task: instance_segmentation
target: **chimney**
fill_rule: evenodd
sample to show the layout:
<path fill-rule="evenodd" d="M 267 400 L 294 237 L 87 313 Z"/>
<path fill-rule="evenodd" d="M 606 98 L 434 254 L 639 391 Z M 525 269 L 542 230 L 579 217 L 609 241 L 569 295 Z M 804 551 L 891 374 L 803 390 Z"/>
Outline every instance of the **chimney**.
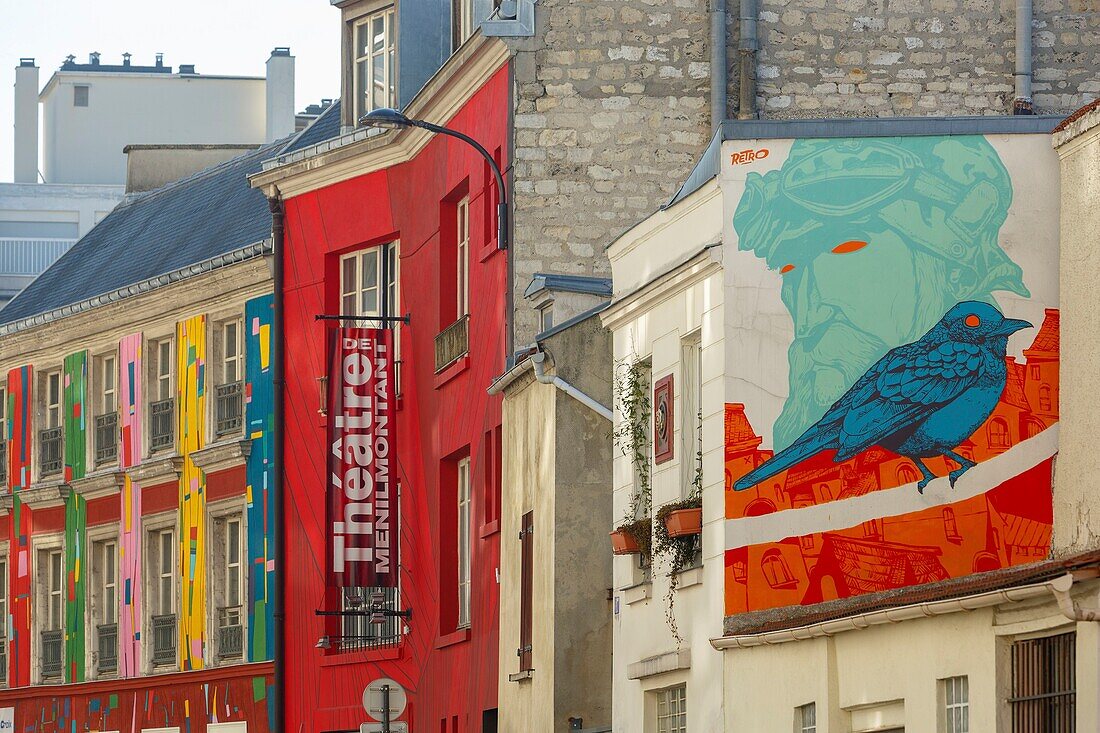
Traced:
<path fill-rule="evenodd" d="M 127 67 L 131 65 L 131 60 L 132 54 L 126 52 L 122 54 L 123 62 L 123 67 Z"/>
<path fill-rule="evenodd" d="M 37 183 L 38 177 L 39 135 L 38 136 L 39 108 L 38 95 L 39 89 L 39 70 L 33 58 L 21 58 L 16 69 L 14 101 L 14 181 L 18 183 Z"/>
<path fill-rule="evenodd" d="M 155 67 L 163 67 L 163 53 L 159 52 L 155 54 Z"/>
<path fill-rule="evenodd" d="M 270 142 L 294 133 L 295 128 L 294 75 L 295 60 L 288 47 L 276 47 L 272 52 L 266 64 L 266 140 Z"/>
<path fill-rule="evenodd" d="M 182 75 L 195 75 L 196 73 L 194 64 L 180 64 L 179 69 L 179 73 Z"/>
<path fill-rule="evenodd" d="M 92 65 L 100 65 L 100 58 L 101 54 L 98 52 L 91 52 L 89 55 L 89 63 Z"/>

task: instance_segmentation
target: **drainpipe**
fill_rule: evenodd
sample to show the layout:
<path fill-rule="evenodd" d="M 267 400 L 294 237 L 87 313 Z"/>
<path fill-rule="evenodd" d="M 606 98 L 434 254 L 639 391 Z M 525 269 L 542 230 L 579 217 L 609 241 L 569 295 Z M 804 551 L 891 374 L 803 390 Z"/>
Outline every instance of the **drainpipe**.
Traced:
<path fill-rule="evenodd" d="M 551 376 L 545 373 L 546 352 L 539 350 L 530 357 L 537 381 L 543 384 L 551 384 L 577 400 L 608 420 L 613 422 L 613 414 L 610 409 L 565 381 L 560 376 Z"/>
<path fill-rule="evenodd" d="M 726 0 L 712 0 L 711 23 L 711 110 L 712 136 L 717 133 L 727 115 L 728 62 L 726 24 L 727 7 Z"/>
<path fill-rule="evenodd" d="M 740 0 L 739 84 L 739 100 L 738 119 L 753 119 L 757 118 L 756 103 L 756 53 L 758 48 L 757 29 L 757 7 L 756 0 Z"/>
<path fill-rule="evenodd" d="M 1089 622 L 1100 622 L 1100 603 L 1096 603 L 1085 606 L 1078 601 L 1073 599 L 1070 593 L 1074 580 L 1072 574 L 1068 573 L 1048 583 L 1050 588 L 1063 615 L 1070 620 Z M 1100 602 L 1100 593 L 1096 599 Z"/>
<path fill-rule="evenodd" d="M 284 524 L 284 442 L 283 428 L 285 416 L 284 403 L 285 382 L 284 371 L 284 297 L 283 293 L 284 273 L 284 211 L 278 191 L 268 200 L 272 219 L 272 231 L 274 266 L 273 330 L 272 341 L 273 421 L 272 431 L 273 445 L 273 554 L 275 558 L 273 611 L 274 657 L 274 733 L 285 733 L 285 612 L 284 608 L 286 559 Z"/>
<path fill-rule="evenodd" d="M 1015 85 L 1015 95 L 1013 106 L 1013 115 L 1033 115 L 1032 90 L 1032 25 L 1033 15 L 1032 0 L 1016 0 L 1015 47 L 1016 62 L 1014 75 Z"/>

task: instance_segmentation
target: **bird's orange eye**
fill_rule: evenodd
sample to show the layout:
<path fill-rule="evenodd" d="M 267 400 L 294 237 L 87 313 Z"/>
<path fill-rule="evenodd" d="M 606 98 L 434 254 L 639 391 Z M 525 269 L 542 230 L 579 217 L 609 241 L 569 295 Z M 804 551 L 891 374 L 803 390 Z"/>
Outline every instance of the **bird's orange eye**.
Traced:
<path fill-rule="evenodd" d="M 973 328 L 978 327 L 981 323 L 981 319 L 976 314 L 972 314 L 967 316 L 964 322 L 968 327 Z"/>
<path fill-rule="evenodd" d="M 855 252 L 866 247 L 868 243 L 865 241 L 855 240 L 851 240 L 842 243 L 833 248 L 831 252 L 838 254 L 845 254 Z"/>
<path fill-rule="evenodd" d="M 791 264 L 787 264 L 780 268 L 780 273 L 785 274 L 795 269 L 795 265 Z"/>

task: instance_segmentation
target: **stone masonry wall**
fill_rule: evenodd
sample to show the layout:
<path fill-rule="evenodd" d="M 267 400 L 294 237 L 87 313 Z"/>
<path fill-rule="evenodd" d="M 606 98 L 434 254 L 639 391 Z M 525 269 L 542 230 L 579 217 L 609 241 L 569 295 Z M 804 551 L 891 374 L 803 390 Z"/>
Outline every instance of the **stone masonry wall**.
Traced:
<path fill-rule="evenodd" d="M 537 318 L 521 297 L 534 271 L 608 276 L 605 246 L 668 200 L 687 176 L 710 138 L 709 0 L 541 0 L 536 6 L 536 37 L 507 40 L 515 52 L 516 132 L 514 167 L 517 346 L 531 341 Z M 1013 94 L 1015 0 L 759 0 L 758 115 L 776 119 L 867 116 L 1010 114 Z M 1038 113 L 1067 114 L 1100 94 L 1100 0 L 1034 0 L 1033 46 L 1033 100 Z M 738 0 L 728 0 L 729 113 L 736 116 L 737 86 Z"/>

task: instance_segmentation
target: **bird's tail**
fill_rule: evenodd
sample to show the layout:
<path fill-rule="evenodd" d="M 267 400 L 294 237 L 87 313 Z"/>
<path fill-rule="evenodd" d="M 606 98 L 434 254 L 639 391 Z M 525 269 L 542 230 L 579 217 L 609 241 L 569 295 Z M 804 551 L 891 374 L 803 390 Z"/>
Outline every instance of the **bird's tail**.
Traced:
<path fill-rule="evenodd" d="M 738 491 L 748 489 L 773 476 L 796 465 L 802 461 L 830 447 L 834 447 L 834 436 L 828 431 L 811 429 L 791 445 L 735 482 L 734 489 Z"/>

